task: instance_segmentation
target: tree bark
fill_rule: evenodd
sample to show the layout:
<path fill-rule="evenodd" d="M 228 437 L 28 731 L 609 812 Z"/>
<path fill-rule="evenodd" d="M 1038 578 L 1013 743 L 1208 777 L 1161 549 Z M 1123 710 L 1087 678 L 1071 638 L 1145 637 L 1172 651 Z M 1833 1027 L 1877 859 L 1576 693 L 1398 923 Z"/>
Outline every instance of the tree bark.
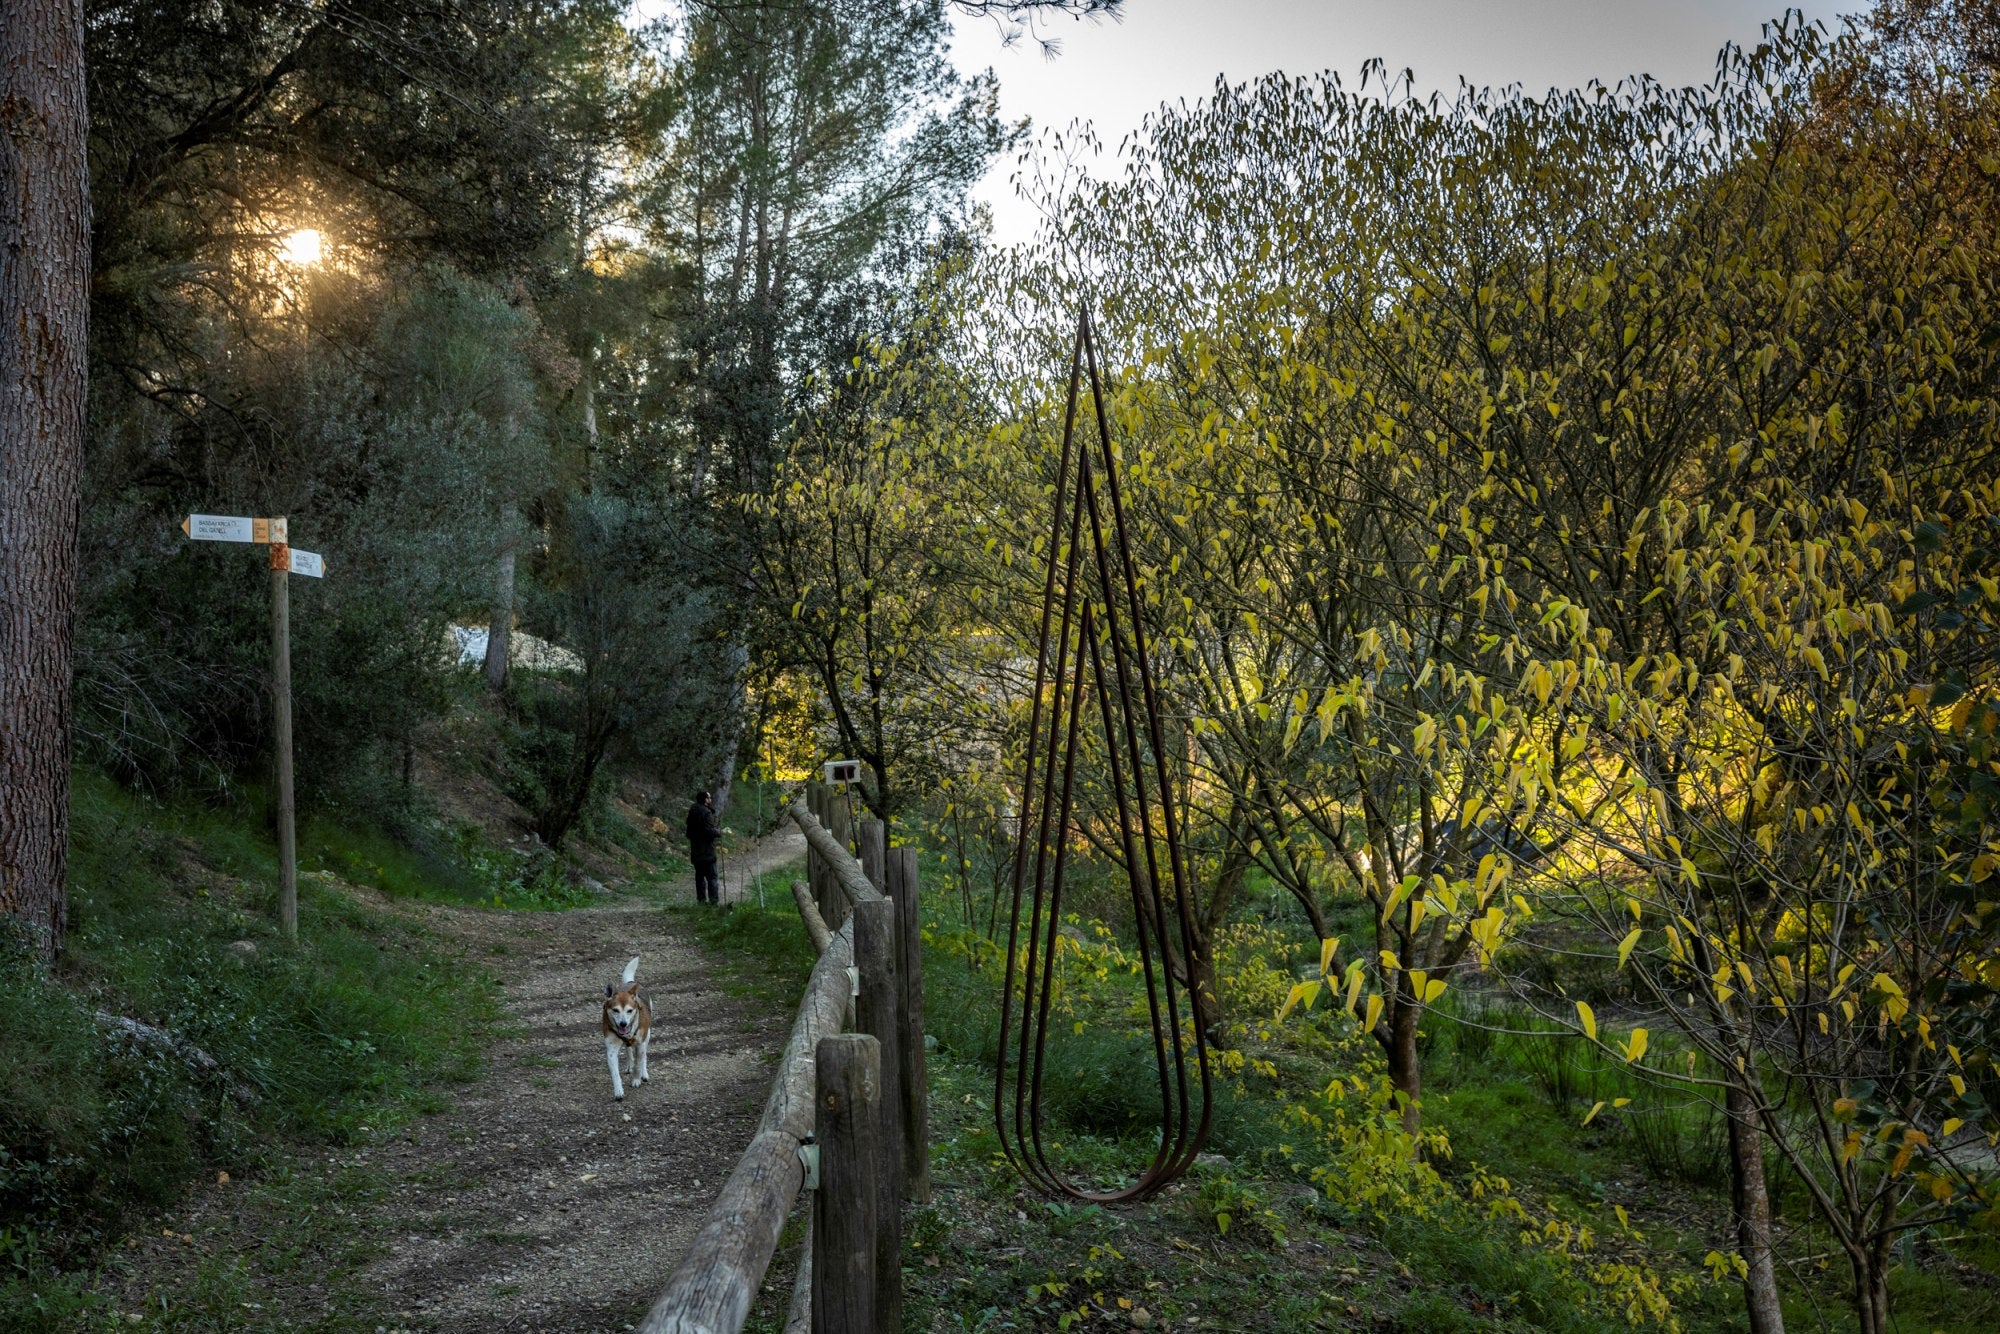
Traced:
<path fill-rule="evenodd" d="M 86 420 L 88 288 L 90 237 L 83 6 L 80 0 L 0 0 L 0 916 L 19 918 L 44 957 L 55 958 L 64 935 L 72 746 L 73 651 L 82 450 Z"/>
<path fill-rule="evenodd" d="M 1727 1090 L 1725 1105 L 1730 1155 L 1732 1201 L 1739 1252 L 1748 1267 L 1743 1284 L 1750 1334 L 1783 1334 L 1784 1322 L 1778 1291 L 1773 1248 L 1771 1210 L 1763 1153 L 1762 1134 L 1752 1093 L 1731 1084 Z"/>
<path fill-rule="evenodd" d="M 1414 1137 L 1420 1128 L 1421 1062 L 1417 1044 L 1418 1024 L 1421 1008 L 1406 997 L 1398 997 L 1388 1017 L 1389 1031 L 1385 1046 L 1391 1083 L 1403 1099 L 1401 1117 L 1403 1128 Z"/>
<path fill-rule="evenodd" d="M 714 792 L 715 805 L 718 821 L 727 813 L 740 752 L 744 728 L 743 722 L 744 676 L 749 656 L 747 644 L 737 641 L 730 645 L 729 660 L 735 705 L 735 715 Z"/>
<path fill-rule="evenodd" d="M 1883 1231 L 1867 1242 L 1849 1247 L 1849 1258 L 1854 1281 L 1853 1304 L 1856 1312 L 1858 1334 L 1891 1334 L 1888 1306 L 1887 1282 L 1892 1234 Z"/>
<path fill-rule="evenodd" d="M 504 691 L 509 679 L 509 645 L 513 613 L 517 548 L 518 508 L 511 502 L 503 506 L 500 518 L 500 539 L 495 594 L 483 667 L 485 683 L 494 692 Z"/>

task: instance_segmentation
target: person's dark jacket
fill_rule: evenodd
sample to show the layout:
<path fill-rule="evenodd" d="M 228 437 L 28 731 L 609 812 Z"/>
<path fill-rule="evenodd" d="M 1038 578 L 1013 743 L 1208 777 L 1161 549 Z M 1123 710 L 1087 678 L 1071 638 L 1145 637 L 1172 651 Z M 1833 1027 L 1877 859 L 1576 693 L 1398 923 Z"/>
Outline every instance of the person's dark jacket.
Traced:
<path fill-rule="evenodd" d="M 696 802 L 689 811 L 686 822 L 686 833 L 692 858 L 698 862 L 705 862 L 714 860 L 716 846 L 719 836 L 719 827 L 715 809 L 710 805 Z"/>

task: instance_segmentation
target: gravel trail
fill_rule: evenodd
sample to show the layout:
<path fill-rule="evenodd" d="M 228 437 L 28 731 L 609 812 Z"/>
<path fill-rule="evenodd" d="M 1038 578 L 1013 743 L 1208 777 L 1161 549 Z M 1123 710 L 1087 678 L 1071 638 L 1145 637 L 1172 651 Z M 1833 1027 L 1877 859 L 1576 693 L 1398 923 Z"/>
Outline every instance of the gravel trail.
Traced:
<path fill-rule="evenodd" d="M 790 1019 L 728 996 L 682 918 L 614 890 L 600 906 L 555 913 L 500 912 L 427 905 L 395 906 L 501 980 L 505 1016 L 481 1077 L 471 1084 L 445 1088 L 446 1110 L 407 1122 L 394 1137 L 329 1163 L 325 1173 L 364 1173 L 373 1186 L 332 1210 L 351 1228 L 353 1265 L 338 1275 L 289 1275 L 282 1285 L 253 1284 L 241 1311 L 242 1327 L 398 1331 L 542 1331 L 563 1334 L 629 1329 L 648 1309 L 753 1132 Z M 263 1249 L 277 1230 L 306 1223 L 257 1205 L 239 1187 L 203 1187 L 171 1224 L 193 1237 L 184 1250 L 154 1236 L 129 1255 L 119 1295 L 141 1310 L 147 1289 L 191 1287 L 188 1263 L 224 1250 Z M 649 1083 L 612 1098 L 599 1024 L 604 987 L 635 953 L 654 1016 Z M 729 898 L 749 898 L 753 875 L 803 856 L 804 839 L 788 826 L 730 864 Z M 683 877 L 668 897 L 691 901 L 691 877 Z"/>

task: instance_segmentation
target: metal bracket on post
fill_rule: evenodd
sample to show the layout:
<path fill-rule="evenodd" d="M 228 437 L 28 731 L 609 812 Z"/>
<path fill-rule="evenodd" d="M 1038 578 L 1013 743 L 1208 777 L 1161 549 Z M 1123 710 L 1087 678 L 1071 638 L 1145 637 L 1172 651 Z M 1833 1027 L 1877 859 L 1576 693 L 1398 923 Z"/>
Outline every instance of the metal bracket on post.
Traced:
<path fill-rule="evenodd" d="M 849 966 L 845 970 L 850 982 L 850 999 L 858 999 L 861 993 L 860 978 L 860 970 L 854 966 Z"/>
<path fill-rule="evenodd" d="M 812 1134 L 807 1134 L 796 1151 L 804 1173 L 804 1188 L 808 1190 L 817 1190 L 820 1182 L 820 1150 Z"/>

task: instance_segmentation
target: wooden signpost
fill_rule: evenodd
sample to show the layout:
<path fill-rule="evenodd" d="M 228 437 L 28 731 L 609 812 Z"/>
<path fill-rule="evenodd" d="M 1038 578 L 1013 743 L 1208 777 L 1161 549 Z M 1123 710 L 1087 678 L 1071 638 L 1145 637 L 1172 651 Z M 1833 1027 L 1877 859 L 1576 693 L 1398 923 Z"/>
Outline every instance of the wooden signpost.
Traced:
<path fill-rule="evenodd" d="M 288 545 L 288 520 L 283 516 L 264 518 L 191 514 L 180 527 L 191 540 L 269 545 L 272 595 L 272 683 L 280 881 L 280 924 L 288 937 L 297 938 L 296 834 L 290 675 L 288 574 L 318 578 L 324 576 L 324 557 Z"/>

